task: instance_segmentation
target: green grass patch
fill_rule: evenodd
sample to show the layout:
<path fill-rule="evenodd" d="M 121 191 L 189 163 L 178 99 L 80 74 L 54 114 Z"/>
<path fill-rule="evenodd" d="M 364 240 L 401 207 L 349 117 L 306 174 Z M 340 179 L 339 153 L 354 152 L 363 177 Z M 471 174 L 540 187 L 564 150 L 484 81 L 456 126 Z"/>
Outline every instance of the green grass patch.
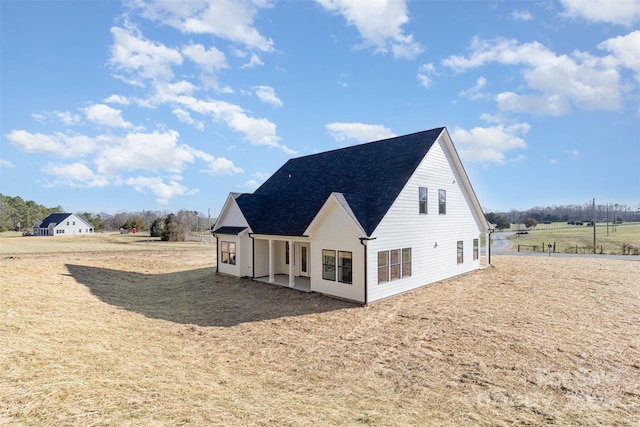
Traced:
<path fill-rule="evenodd" d="M 521 250 L 532 251 L 541 251 L 543 244 L 546 252 L 548 243 L 555 244 L 556 252 L 565 253 L 593 253 L 593 227 L 577 227 L 565 229 L 538 230 L 537 227 L 529 230 L 529 234 L 508 236 L 515 245 L 521 245 Z M 596 253 L 611 254 L 640 255 L 640 225 L 634 224 L 625 224 L 616 226 L 615 231 L 610 224 L 608 234 L 606 225 L 597 225 L 596 230 Z"/>

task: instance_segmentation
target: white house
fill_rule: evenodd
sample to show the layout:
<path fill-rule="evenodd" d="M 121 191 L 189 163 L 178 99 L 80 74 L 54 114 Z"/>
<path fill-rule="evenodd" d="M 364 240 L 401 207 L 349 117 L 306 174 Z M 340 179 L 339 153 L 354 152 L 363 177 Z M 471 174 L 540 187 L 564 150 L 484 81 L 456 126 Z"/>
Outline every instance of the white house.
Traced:
<path fill-rule="evenodd" d="M 217 243 L 217 269 L 219 273 L 283 284 L 296 289 L 317 292 L 367 304 L 371 302 L 478 269 L 488 264 L 488 257 L 480 264 L 480 236 L 485 233 L 488 246 L 490 229 L 446 128 L 439 128 L 412 134 L 291 159 L 252 194 L 230 193 L 214 226 Z"/>
<path fill-rule="evenodd" d="M 94 232 L 93 225 L 82 216 L 71 213 L 54 213 L 45 218 L 44 220 L 37 223 L 33 226 L 33 234 L 37 236 L 60 236 L 84 234 L 89 234 Z"/>

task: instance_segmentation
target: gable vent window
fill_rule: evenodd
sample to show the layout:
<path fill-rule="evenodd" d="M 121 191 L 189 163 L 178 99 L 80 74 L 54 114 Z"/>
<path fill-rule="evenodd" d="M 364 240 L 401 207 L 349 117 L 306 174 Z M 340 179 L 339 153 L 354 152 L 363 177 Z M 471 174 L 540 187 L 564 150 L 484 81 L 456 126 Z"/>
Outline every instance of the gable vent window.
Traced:
<path fill-rule="evenodd" d="M 427 207 L 428 191 L 426 187 L 419 187 L 419 213 L 422 214 L 427 214 Z"/>
<path fill-rule="evenodd" d="M 438 211 L 439 209 L 439 214 L 446 214 L 446 190 L 442 189 L 438 189 L 438 198 L 439 206 Z"/>
<path fill-rule="evenodd" d="M 236 243 L 232 242 L 222 241 L 221 244 L 221 262 L 225 264 L 236 265 Z"/>
<path fill-rule="evenodd" d="M 378 252 L 378 282 L 379 284 L 411 276 L 412 267 L 411 266 L 411 248 L 404 248 L 402 249 L 395 249 L 387 251 L 382 251 Z"/>

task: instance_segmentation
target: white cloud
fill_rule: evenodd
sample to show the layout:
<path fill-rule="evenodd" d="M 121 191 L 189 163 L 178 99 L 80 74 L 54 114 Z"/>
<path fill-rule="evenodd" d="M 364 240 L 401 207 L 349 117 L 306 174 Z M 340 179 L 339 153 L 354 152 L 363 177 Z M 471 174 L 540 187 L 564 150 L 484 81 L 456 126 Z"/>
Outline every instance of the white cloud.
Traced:
<path fill-rule="evenodd" d="M 248 62 L 242 65 L 240 68 L 244 69 L 253 68 L 255 67 L 264 65 L 264 63 L 262 59 L 256 54 L 252 54 Z"/>
<path fill-rule="evenodd" d="M 80 116 L 67 111 L 55 111 L 54 114 L 57 118 L 61 120 L 63 124 L 64 124 L 68 126 L 79 124 L 81 120 Z"/>
<path fill-rule="evenodd" d="M 565 9 L 563 14 L 568 17 L 575 19 L 581 18 L 593 22 L 600 22 L 630 26 L 640 20 L 640 0 L 560 0 Z"/>
<path fill-rule="evenodd" d="M 62 148 L 62 144 L 52 138 L 48 135 L 37 133 L 33 134 L 24 130 L 14 130 L 5 135 L 10 142 L 24 152 L 35 153 L 46 153 L 44 152 L 55 153 L 60 152 Z"/>
<path fill-rule="evenodd" d="M 161 204 L 167 204 L 169 199 L 187 194 L 194 194 L 197 190 L 190 190 L 174 180 L 170 180 L 169 183 L 165 183 L 161 177 L 147 177 L 139 176 L 141 177 L 130 178 L 125 181 L 127 185 L 129 185 L 133 187 L 135 191 L 144 193 L 147 191 L 151 191 L 156 197 L 156 201 Z"/>
<path fill-rule="evenodd" d="M 111 127 L 124 128 L 128 128 L 132 126 L 132 124 L 124 120 L 121 116 L 121 110 L 115 109 L 105 104 L 94 104 L 84 109 L 85 115 L 87 119 L 97 124 Z"/>
<path fill-rule="evenodd" d="M 166 170 L 177 173 L 181 172 L 185 164 L 194 162 L 194 156 L 188 146 L 176 144 L 180 135 L 172 129 L 162 133 L 155 131 L 151 133 L 129 133 L 122 138 L 115 138 L 109 143 L 105 143 L 95 161 L 99 172 L 105 174 L 115 174 L 120 170 Z"/>
<path fill-rule="evenodd" d="M 434 65 L 431 63 L 423 64 L 423 65 L 419 67 L 417 77 L 423 87 L 428 88 L 430 87 L 432 83 L 431 76 L 437 75 Z"/>
<path fill-rule="evenodd" d="M 280 139 L 276 133 L 276 125 L 268 120 L 263 118 L 257 118 L 249 117 L 240 106 L 222 101 L 216 100 L 206 101 L 187 96 L 178 96 L 173 99 L 174 102 L 194 112 L 201 114 L 210 116 L 217 121 L 221 121 L 232 129 L 244 134 L 247 140 L 255 145 L 263 145 L 280 149 L 288 154 L 296 153 L 285 145 L 279 143 Z"/>
<path fill-rule="evenodd" d="M 120 95 L 114 94 L 104 99 L 104 102 L 112 104 L 129 105 L 129 102 L 130 103 L 128 98 Z"/>
<path fill-rule="evenodd" d="M 252 49 L 269 52 L 274 50 L 272 40 L 261 35 L 253 25 L 254 18 L 259 9 L 270 7 L 269 3 L 265 1 L 227 0 L 193 1 L 183 2 L 171 1 L 154 0 L 146 2 L 139 1 L 132 3 L 134 7 L 141 8 L 143 16 L 173 27 L 187 34 L 208 34 L 237 43 L 243 44 Z"/>
<path fill-rule="evenodd" d="M 366 142 L 384 139 L 394 137 L 395 135 L 391 130 L 381 125 L 358 123 L 333 122 L 325 125 L 325 127 L 334 140 L 340 142 L 351 140 L 359 142 Z"/>
<path fill-rule="evenodd" d="M 217 158 L 206 153 L 198 152 L 196 156 L 205 161 L 207 165 L 207 169 L 202 169 L 201 172 L 207 173 L 211 175 L 229 175 L 243 173 L 243 169 L 235 166 L 232 161 L 226 158 L 222 157 Z"/>
<path fill-rule="evenodd" d="M 572 158 L 572 159 L 577 160 L 580 156 L 580 154 L 578 150 L 576 149 L 570 149 L 572 150 L 567 150 L 564 152 Z"/>
<path fill-rule="evenodd" d="M 612 53 L 612 58 L 616 65 L 632 70 L 636 73 L 636 79 L 640 82 L 640 30 L 629 33 L 626 35 L 608 39 L 598 44 L 598 48 Z"/>
<path fill-rule="evenodd" d="M 390 50 L 395 58 L 414 59 L 423 49 L 418 42 L 413 39 L 413 35 L 405 35 L 402 28 L 409 20 L 406 1 L 402 0 L 386 0 L 370 1 L 348 0 L 315 0 L 329 12 L 342 15 L 349 26 L 355 26 L 364 41 L 364 47 L 374 46 L 377 52 L 385 53 Z"/>
<path fill-rule="evenodd" d="M 254 179 L 250 179 L 244 184 L 248 187 L 252 189 L 256 189 L 261 185 L 258 181 Z"/>
<path fill-rule="evenodd" d="M 566 114 L 572 109 L 567 98 L 557 95 L 521 95 L 511 92 L 504 92 L 497 95 L 495 99 L 501 111 L 519 112 L 523 112 L 535 115 L 542 115 L 561 116 Z"/>
<path fill-rule="evenodd" d="M 79 124 L 81 121 L 81 116 L 77 114 L 74 114 L 68 111 L 52 111 L 54 112 L 32 113 L 32 117 L 38 122 L 42 124 L 46 124 L 49 122 L 53 121 L 54 118 L 62 122 L 66 126 L 71 126 Z"/>
<path fill-rule="evenodd" d="M 527 123 L 522 123 L 509 126 L 500 125 L 489 127 L 476 127 L 470 130 L 457 128 L 450 134 L 463 161 L 470 163 L 496 164 L 500 165 L 522 160 L 525 157 L 521 155 L 513 159 L 508 159 L 505 154 L 513 150 L 526 148 L 526 143 L 522 137 L 527 133 L 530 127 Z"/>
<path fill-rule="evenodd" d="M 47 173 L 56 177 L 56 181 L 50 185 L 54 186 L 59 184 L 63 184 L 75 188 L 104 187 L 109 185 L 109 181 L 106 177 L 95 174 L 85 163 L 75 162 L 77 163 L 65 164 L 55 164 L 49 163 L 43 168 L 43 172 Z"/>
<path fill-rule="evenodd" d="M 180 122 L 194 126 L 197 130 L 204 130 L 204 123 L 200 121 L 193 119 L 189 113 L 189 112 L 181 108 L 176 108 L 171 112 L 177 117 Z"/>
<path fill-rule="evenodd" d="M 514 10 L 511 14 L 511 18 L 516 21 L 529 21 L 533 20 L 533 16 L 529 11 L 525 10 Z"/>
<path fill-rule="evenodd" d="M 621 105 L 620 86 L 620 76 L 613 64 L 611 56 L 602 58 L 576 51 L 570 56 L 556 54 L 537 42 L 521 44 L 512 39 L 482 40 L 476 37 L 472 40 L 469 57 L 454 55 L 444 60 L 442 64 L 459 73 L 472 68 L 476 68 L 493 62 L 508 65 L 523 66 L 522 75 L 529 88 L 539 92 L 532 96 L 527 94 L 526 102 L 504 103 L 503 108 L 513 104 L 518 107 L 517 111 L 523 111 L 526 105 L 532 105 L 531 113 L 557 115 L 560 110 L 563 114 L 570 110 L 567 106 L 572 105 L 582 109 L 593 110 L 597 109 L 612 110 L 618 109 Z M 550 107 L 546 110 L 540 107 L 546 103 Z"/>
<path fill-rule="evenodd" d="M 255 94 L 261 101 L 272 105 L 280 108 L 283 104 L 281 100 L 277 96 L 274 89 L 269 86 L 256 86 L 252 89 L 254 89 Z"/>
<path fill-rule="evenodd" d="M 226 61 L 224 53 L 214 47 L 207 49 L 201 44 L 191 44 L 182 48 L 182 53 L 206 72 L 213 73 L 222 68 L 226 67 Z"/>
<path fill-rule="evenodd" d="M 14 130 L 5 135 L 9 141 L 22 151 L 30 153 L 47 153 L 62 157 L 67 157 L 82 156 L 97 150 L 96 142 L 90 137 L 79 135 L 69 135 L 57 132 L 50 135 L 39 133 L 33 133 L 23 130 Z"/>
<path fill-rule="evenodd" d="M 0 159 L 0 168 L 13 168 L 16 166 L 11 162 L 9 161 L 4 159 Z"/>
<path fill-rule="evenodd" d="M 109 62 L 114 69 L 130 74 L 128 78 L 123 76 L 122 80 L 139 86 L 143 85 L 142 80 L 161 80 L 170 81 L 174 76 L 172 65 L 181 65 L 183 59 L 179 50 L 168 47 L 161 43 L 147 40 L 135 29 L 126 29 L 118 27 L 112 27 L 111 32 L 113 36 L 113 44 L 111 48 L 111 57 Z"/>
<path fill-rule="evenodd" d="M 486 97 L 486 95 L 480 91 L 485 88 L 487 83 L 486 78 L 481 76 L 477 80 L 475 85 L 469 89 L 465 90 L 459 92 L 459 96 L 473 100 L 481 99 Z"/>

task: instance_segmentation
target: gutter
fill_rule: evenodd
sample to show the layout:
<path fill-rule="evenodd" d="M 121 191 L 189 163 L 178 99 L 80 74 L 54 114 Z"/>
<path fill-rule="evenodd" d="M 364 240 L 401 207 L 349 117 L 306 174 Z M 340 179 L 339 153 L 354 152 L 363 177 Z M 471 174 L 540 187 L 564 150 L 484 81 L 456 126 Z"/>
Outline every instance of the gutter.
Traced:
<path fill-rule="evenodd" d="M 359 240 L 364 249 L 364 306 L 368 306 L 368 267 L 367 269 L 368 263 L 368 254 L 366 241 L 367 242 L 371 240 L 375 240 L 377 238 L 361 237 L 360 236 Z"/>

